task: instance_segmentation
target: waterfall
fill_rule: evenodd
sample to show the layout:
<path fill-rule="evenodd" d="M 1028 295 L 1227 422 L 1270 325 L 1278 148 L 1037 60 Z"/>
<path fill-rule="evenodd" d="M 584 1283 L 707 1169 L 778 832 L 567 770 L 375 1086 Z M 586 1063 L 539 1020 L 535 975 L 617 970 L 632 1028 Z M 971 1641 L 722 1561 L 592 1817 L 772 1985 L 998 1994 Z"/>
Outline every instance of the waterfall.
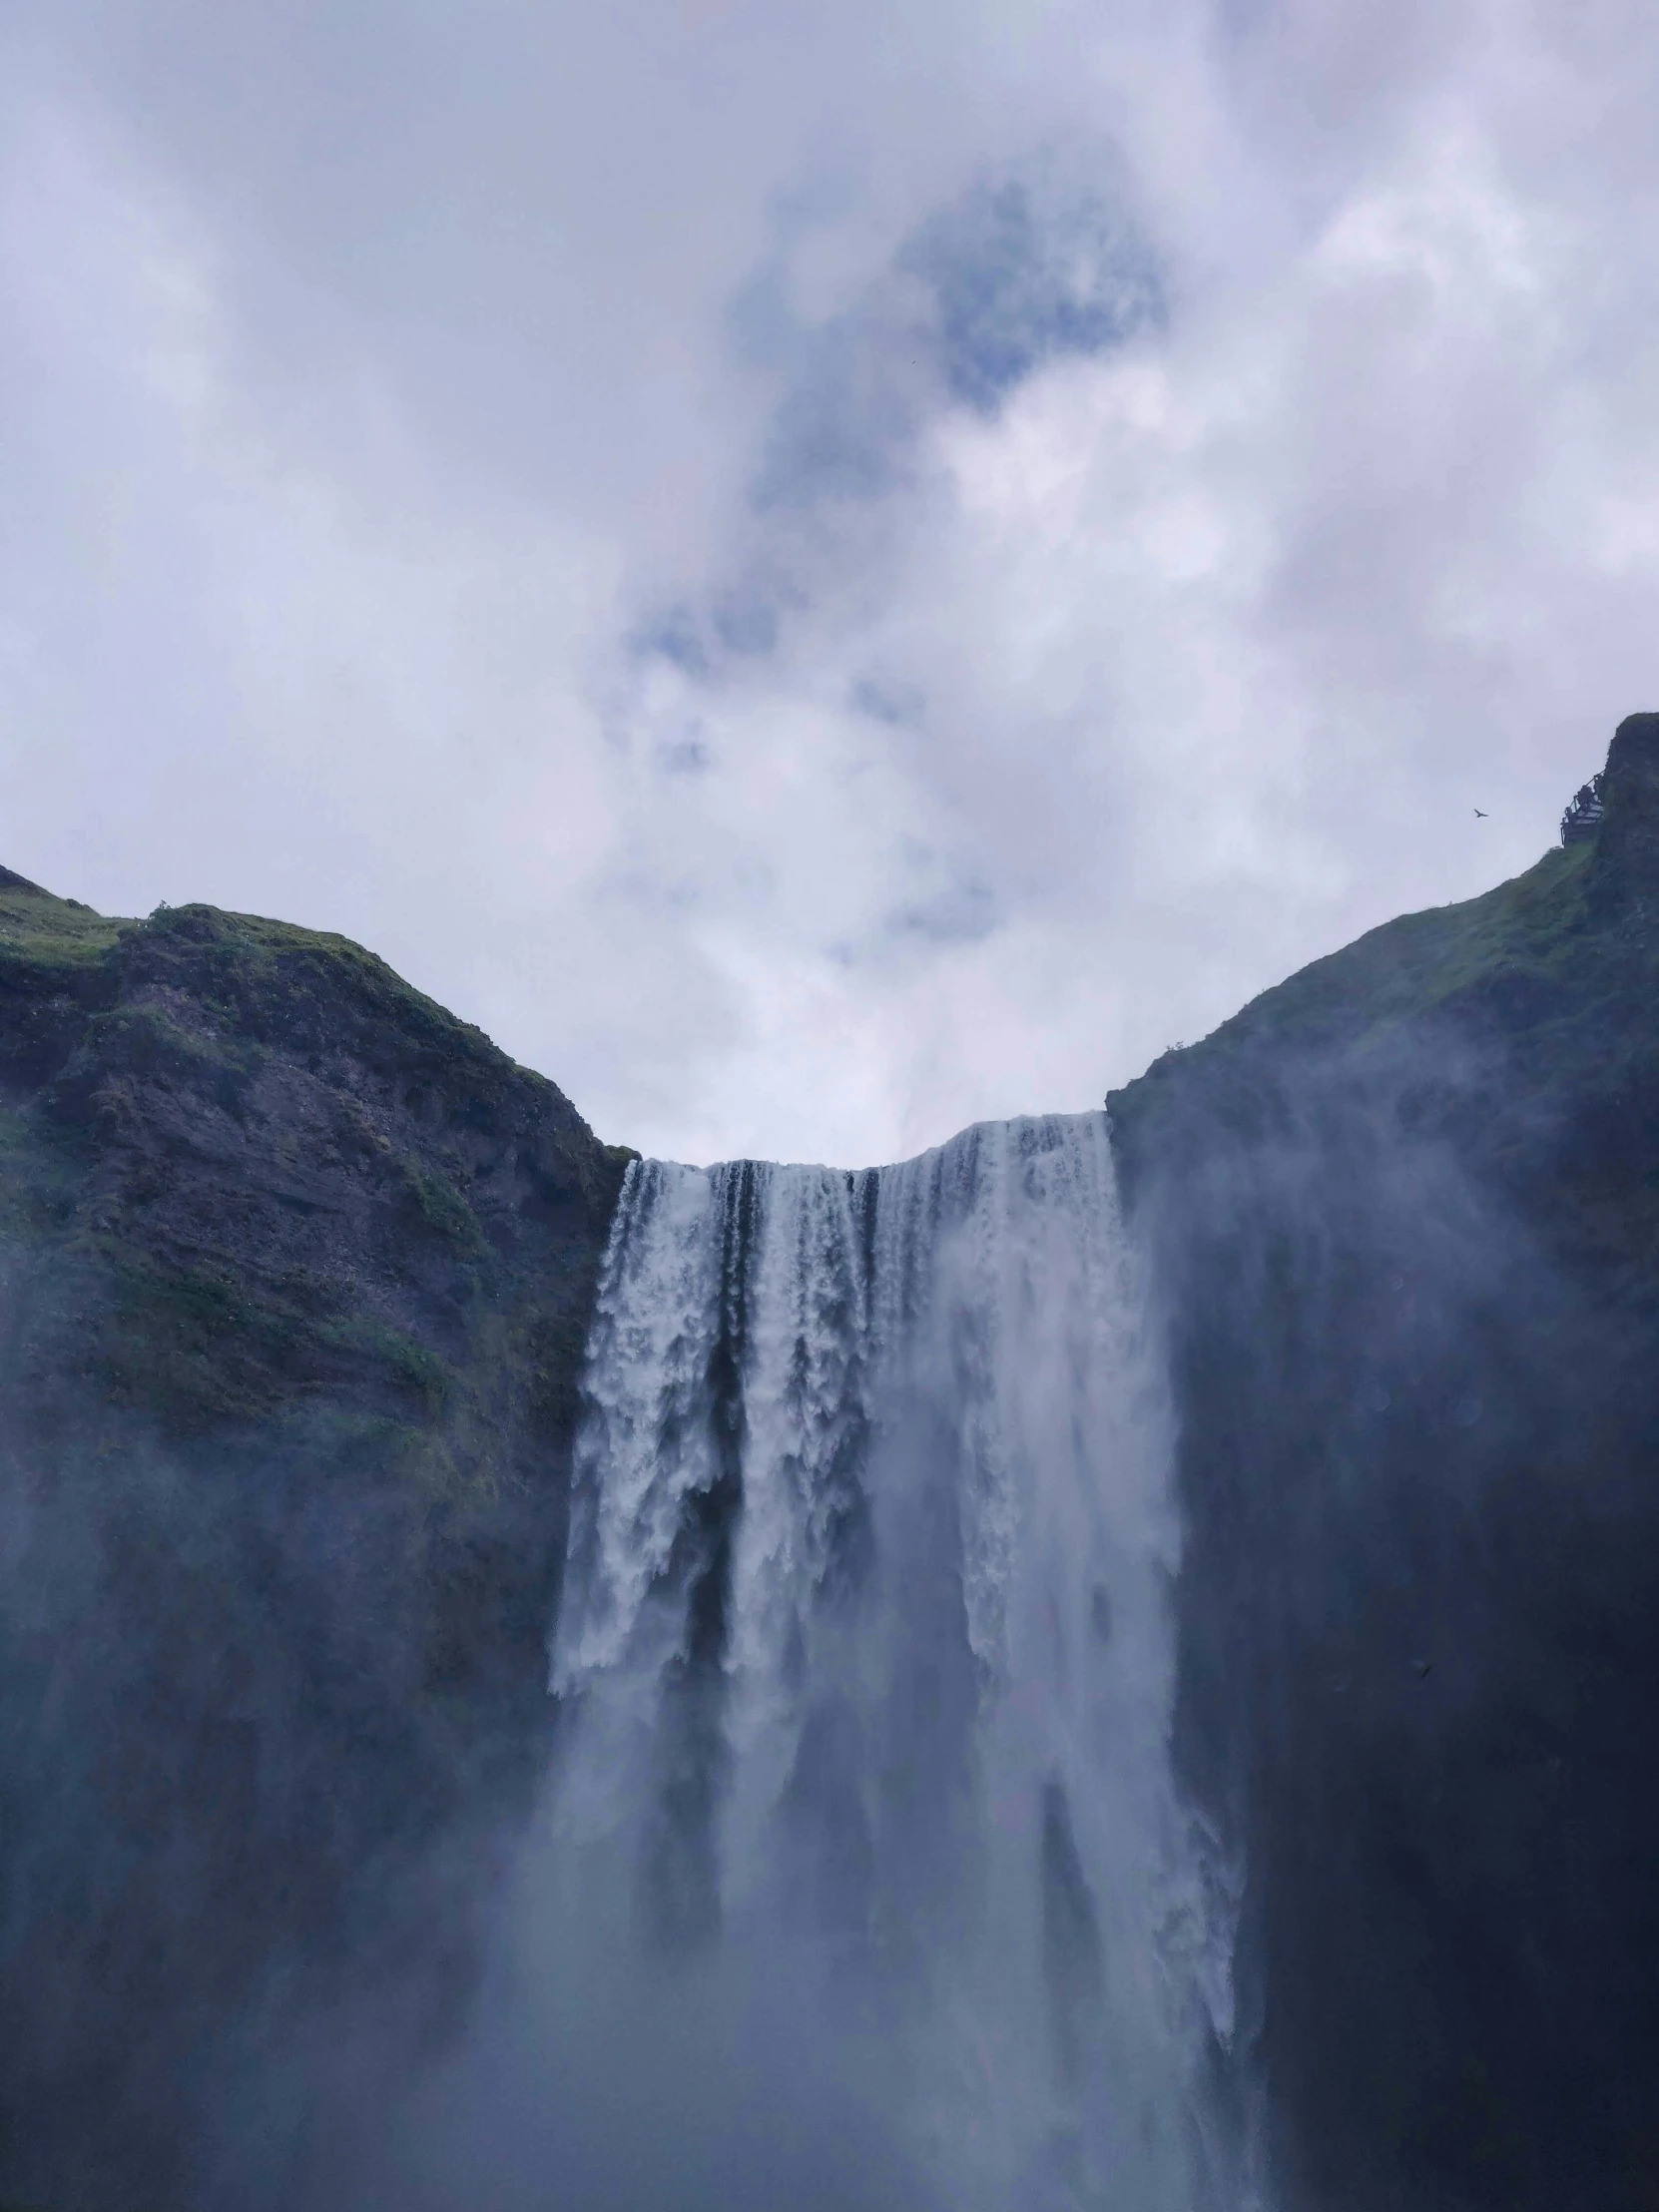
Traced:
<path fill-rule="evenodd" d="M 551 1913 L 635 1994 L 642 2019 L 689 1986 L 704 2084 L 789 2040 L 901 2155 L 918 2194 L 952 2212 L 1038 2212 L 1050 2205 L 1175 2212 L 1233 2202 L 1209 2084 L 1232 2035 L 1229 1872 L 1173 1784 L 1169 1755 L 1179 1523 L 1171 1486 L 1171 1414 L 1117 1198 L 1103 1115 L 983 1124 L 912 1162 L 859 1173 L 739 1162 L 705 1170 L 642 1160 L 631 1167 L 609 1245 L 587 1357 L 566 1571 L 550 1664 L 560 1723 L 550 1817 Z"/>

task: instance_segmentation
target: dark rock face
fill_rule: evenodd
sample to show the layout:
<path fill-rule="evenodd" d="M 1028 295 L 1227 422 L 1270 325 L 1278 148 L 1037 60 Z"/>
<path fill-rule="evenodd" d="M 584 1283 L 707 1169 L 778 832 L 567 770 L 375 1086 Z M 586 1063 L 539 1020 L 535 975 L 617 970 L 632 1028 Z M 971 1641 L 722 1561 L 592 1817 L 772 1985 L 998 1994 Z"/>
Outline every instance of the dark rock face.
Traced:
<path fill-rule="evenodd" d="M 1659 1768 L 1652 1751 L 1659 1665 L 1659 716 L 1621 724 L 1607 760 L 1603 825 L 1482 900 L 1396 921 L 1269 993 L 1199 1047 L 1166 1058 L 1109 1102 L 1125 1183 L 1156 1254 L 1182 1402 L 1181 1464 L 1190 1533 L 1181 1590 L 1181 1752 L 1188 1778 L 1249 1857 L 1241 1959 L 1244 2059 L 1265 2088 L 1267 2149 L 1285 2212 L 1650 2208 L 1659 2198 Z"/>
<path fill-rule="evenodd" d="M 303 2207 L 329 2163 L 323 2073 L 362 2107 L 465 2003 L 492 1837 L 529 1799 L 548 1725 L 543 1640 L 555 1598 L 581 1344 L 626 1154 L 599 1145 L 563 1097 L 345 941 L 198 906 L 115 923 L 0 870 L 0 2198 L 83 2207 Z M 1249 1866 L 1240 1957 L 1242 2066 L 1264 2089 L 1266 2147 L 1284 2212 L 1653 2212 L 1659 2187 L 1659 716 L 1621 724 L 1589 830 L 1482 900 L 1396 921 L 1300 975 L 1109 1102 L 1126 1192 L 1154 1252 L 1182 1403 L 1181 1762 Z M 1042 1835 L 1043 1937 L 1061 2045 L 1097 1996 L 1091 1908 L 1077 1895 L 1067 1806 L 1056 1797 Z M 306 2022 L 345 2019 L 348 2030 L 305 2064 Z"/>
<path fill-rule="evenodd" d="M 432 2026 L 467 1968 L 463 1893 L 485 1877 L 467 1842 L 524 1797 L 546 1728 L 544 1641 L 563 1544 L 566 1468 L 586 1319 L 627 1154 L 599 1145 L 566 1099 L 344 940 L 195 906 L 116 924 L 0 871 L 0 2193 L 86 2205 L 251 2200 L 245 2177 L 215 2179 L 208 2123 L 258 2042 L 340 1984 L 393 1987 L 406 2035 Z M 271 2148 L 264 2185 L 275 2203 L 298 2202 L 301 2184 Z"/>

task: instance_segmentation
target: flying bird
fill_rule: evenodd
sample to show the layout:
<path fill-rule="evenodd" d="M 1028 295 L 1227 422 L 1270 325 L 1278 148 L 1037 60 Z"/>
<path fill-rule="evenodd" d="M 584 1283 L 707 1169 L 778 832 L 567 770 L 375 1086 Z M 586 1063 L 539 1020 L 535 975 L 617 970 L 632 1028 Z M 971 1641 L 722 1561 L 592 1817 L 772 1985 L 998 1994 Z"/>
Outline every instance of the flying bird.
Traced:
<path fill-rule="evenodd" d="M 1477 807 L 1472 810 L 1477 819 L 1487 819 L 1486 811 L 1481 810 Z"/>

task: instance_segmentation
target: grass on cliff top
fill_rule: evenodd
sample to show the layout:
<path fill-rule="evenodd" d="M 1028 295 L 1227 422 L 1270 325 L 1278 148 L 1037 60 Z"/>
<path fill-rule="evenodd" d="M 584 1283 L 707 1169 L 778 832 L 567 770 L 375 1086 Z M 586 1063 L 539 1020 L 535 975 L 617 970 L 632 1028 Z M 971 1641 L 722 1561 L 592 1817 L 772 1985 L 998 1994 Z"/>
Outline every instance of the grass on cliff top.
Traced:
<path fill-rule="evenodd" d="M 353 1024 L 365 1019 L 408 1043 L 435 1047 L 441 1057 L 472 1056 L 506 1068 L 515 1064 L 477 1025 L 464 1020 L 405 980 L 383 959 L 347 937 L 266 917 L 194 904 L 160 909 L 140 925 L 131 952 L 152 981 L 172 981 L 225 1012 L 253 1034 L 269 1038 L 289 1033 L 296 1015 L 324 1031 L 334 1029 L 347 1008 Z"/>
<path fill-rule="evenodd" d="M 411 985 L 378 956 L 344 935 L 260 916 L 199 904 L 184 907 L 159 909 L 148 925 L 160 931 L 208 919 L 221 937 L 233 940 L 242 948 L 274 960 L 297 960 L 327 965 L 361 985 L 418 1006 L 427 1018 L 438 1017 L 445 1023 L 480 1032 Z"/>
<path fill-rule="evenodd" d="M 1444 1073 L 1483 1128 L 1486 1166 L 1533 1184 L 1533 1204 L 1554 1207 L 1564 1245 L 1646 1299 L 1659 1274 L 1659 1171 L 1653 1163 L 1651 1101 L 1659 1074 L 1659 1039 L 1652 1012 L 1659 995 L 1659 935 L 1628 896 L 1612 896 L 1596 840 L 1552 850 L 1523 874 L 1465 902 L 1398 917 L 1267 991 L 1200 1043 L 1168 1053 L 1107 1101 L 1123 1157 L 1137 1175 L 1172 1131 L 1178 1148 L 1193 1141 L 1187 1110 L 1250 1130 L 1263 1085 L 1327 1054 L 1354 1080 L 1380 1082 L 1379 1099 L 1398 1100 L 1405 1071 Z M 1474 1049 L 1462 1073 L 1442 1045 L 1460 1037 Z"/>
<path fill-rule="evenodd" d="M 1320 1034 L 1361 1008 L 1368 1028 L 1424 1015 L 1486 977 L 1505 968 L 1552 974 L 1571 958 L 1584 917 L 1584 876 L 1594 845 L 1584 842 L 1549 852 L 1530 869 L 1471 900 L 1397 917 L 1296 974 L 1253 1002 L 1215 1032 L 1217 1036 Z"/>
<path fill-rule="evenodd" d="M 0 968 L 8 967 L 31 994 L 59 987 L 54 974 L 80 998 L 74 979 L 97 969 L 125 936 L 134 936 L 166 966 L 172 953 L 183 956 L 195 971 L 188 982 L 213 994 L 215 968 L 259 1003 L 263 982 L 284 994 L 308 980 L 375 1009 L 415 1035 L 441 1035 L 488 1048 L 486 1035 L 407 983 L 383 960 L 342 935 L 206 905 L 162 906 L 146 919 L 106 917 L 75 900 L 61 898 L 0 866 Z"/>
<path fill-rule="evenodd" d="M 48 966 L 92 966 L 114 945 L 123 931 L 135 925 L 127 920 L 105 917 L 76 901 L 61 899 L 0 867 L 0 951 Z"/>
<path fill-rule="evenodd" d="M 0 987 L 40 1003 L 60 993 L 83 1007 L 114 991 L 114 970 L 133 964 L 148 981 L 174 984 L 228 1016 L 239 1030 L 256 1039 L 283 1036 L 297 1012 L 323 1033 L 335 1026 L 341 1008 L 452 1061 L 458 1057 L 504 1072 L 519 1065 L 481 1030 L 409 983 L 381 958 L 344 935 L 203 904 L 159 907 L 149 918 L 104 917 L 77 901 L 60 898 L 0 865 Z M 612 1164 L 622 1165 L 637 1156 L 630 1147 L 603 1147 Z M 556 1089 L 540 1071 L 523 1069 L 533 1082 Z"/>
<path fill-rule="evenodd" d="M 1548 852 L 1533 867 L 1473 899 L 1397 917 L 1305 968 L 1252 1001 L 1196 1046 L 1164 1054 L 1148 1072 L 1163 1074 L 1190 1051 L 1205 1054 L 1258 1043 L 1312 1046 L 1353 1042 L 1434 1012 L 1473 987 L 1507 972 L 1560 981 L 1582 960 L 1585 947 L 1585 880 L 1594 845 L 1584 842 Z"/>
<path fill-rule="evenodd" d="M 202 904 L 159 908 L 147 920 L 104 916 L 78 901 L 62 898 L 0 866 L 0 948 L 48 964 L 97 962 L 129 931 L 145 931 L 164 941 L 170 936 L 220 943 L 232 951 L 275 959 L 295 958 L 328 967 L 379 995 L 418 1007 L 423 1018 L 472 1029 L 402 979 L 383 960 L 342 935 Z"/>

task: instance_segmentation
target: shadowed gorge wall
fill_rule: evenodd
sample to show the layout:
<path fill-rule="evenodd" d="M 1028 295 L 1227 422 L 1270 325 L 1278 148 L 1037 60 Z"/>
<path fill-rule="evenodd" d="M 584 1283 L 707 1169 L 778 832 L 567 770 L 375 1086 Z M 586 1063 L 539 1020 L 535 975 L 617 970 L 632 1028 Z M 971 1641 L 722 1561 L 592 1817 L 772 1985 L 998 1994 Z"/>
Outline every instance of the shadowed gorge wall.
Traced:
<path fill-rule="evenodd" d="M 0 2054 L 0 2189 L 94 2206 L 213 2194 L 200 2117 L 262 2029 L 339 1982 L 421 1971 L 408 2032 L 455 2001 L 467 1955 L 463 1894 L 486 1870 L 473 1858 L 415 1914 L 399 1883 L 441 1887 L 433 1840 L 460 1827 L 479 1834 L 528 1788 L 546 1727 L 545 1638 L 565 1529 L 567 1464 L 583 1336 L 626 1153 L 600 1146 L 564 1097 L 344 940 L 197 906 L 117 923 L 0 873 L 0 2009 L 13 2025 Z"/>
<path fill-rule="evenodd" d="M 343 940 L 198 906 L 117 923 L 0 872 L 0 2197 L 85 2212 L 337 2202 L 328 2097 L 373 2117 L 474 2009 L 480 1922 L 547 1765 L 547 1642 L 565 1549 L 584 1346 L 629 1153 L 599 1144 L 564 1097 Z M 1110 1099 L 1111 1148 L 1172 1364 L 1184 1532 L 1172 1659 L 1178 1774 L 1245 1869 L 1233 2047 L 1256 2094 L 1279 2212 L 1638 2212 L 1659 2202 L 1659 1774 L 1648 1753 L 1659 1674 L 1659 716 L 1620 725 L 1594 831 L 1476 901 L 1398 920 L 1309 969 Z M 1024 1797 L 1042 1912 L 1026 1951 L 1067 2095 L 1082 2078 L 1109 1935 L 1077 1800 L 1034 1773 Z M 736 1552 L 742 1329 L 733 1321 L 698 1374 L 730 1450 L 689 1499 L 680 1564 L 703 1595 L 681 1672 L 689 1765 L 712 1724 Z M 881 1181 L 739 1166 L 730 1250 L 748 1249 L 761 1206 Z M 1074 1590 L 1078 1649 L 1124 1652 L 1133 1622 L 1109 1579 Z M 827 1721 L 802 1774 L 848 1763 Z M 515 2051 L 535 2105 L 541 2056 Z"/>
<path fill-rule="evenodd" d="M 1287 2211 L 1651 2206 L 1659 2195 L 1659 1908 L 1652 1880 L 1659 1788 L 1650 1750 L 1659 1665 L 1659 716 L 1621 724 L 1608 759 L 1602 829 L 1479 900 L 1393 922 L 1259 1000 L 1200 1047 L 1168 1056 L 1110 1101 L 1119 1161 L 1155 1262 L 1174 1348 L 1188 1537 L 1182 1592 L 1182 1764 L 1249 1855 L 1240 1993 L 1254 2024 L 1277 2176 Z"/>

